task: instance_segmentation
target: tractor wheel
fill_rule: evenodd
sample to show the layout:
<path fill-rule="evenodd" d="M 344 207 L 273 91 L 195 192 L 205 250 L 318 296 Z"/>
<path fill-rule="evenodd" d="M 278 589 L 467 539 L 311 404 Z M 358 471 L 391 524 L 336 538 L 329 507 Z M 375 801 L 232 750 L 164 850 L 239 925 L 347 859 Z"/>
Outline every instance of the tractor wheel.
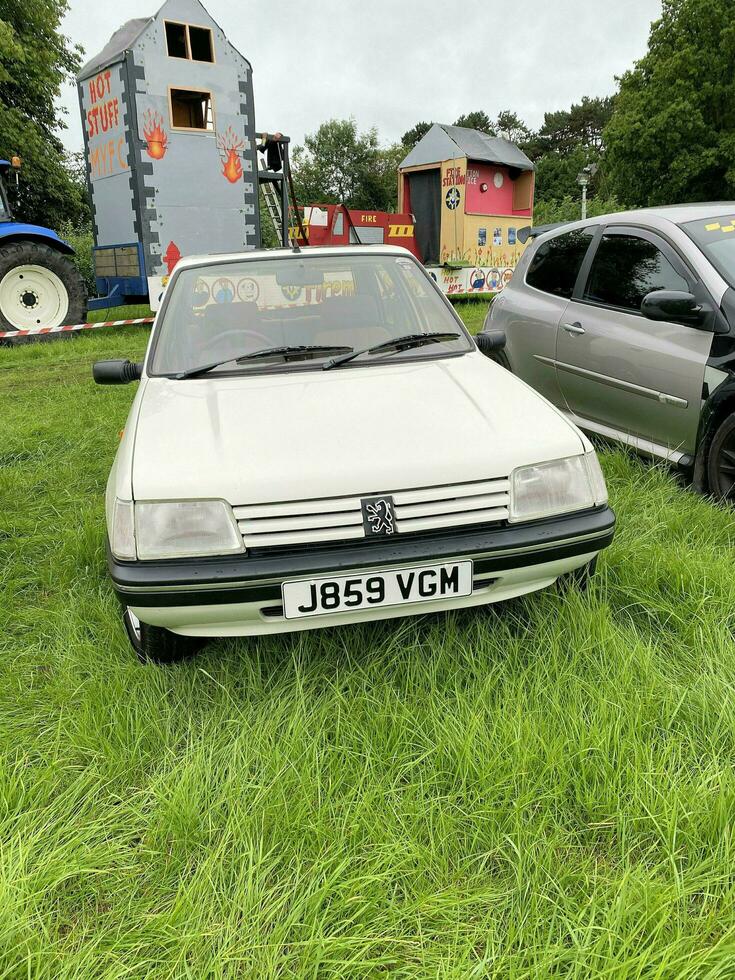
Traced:
<path fill-rule="evenodd" d="M 23 330 L 36 327 L 52 327 L 83 322 L 86 315 L 86 289 L 71 258 L 40 242 L 26 241 L 0 246 L 0 330 Z"/>

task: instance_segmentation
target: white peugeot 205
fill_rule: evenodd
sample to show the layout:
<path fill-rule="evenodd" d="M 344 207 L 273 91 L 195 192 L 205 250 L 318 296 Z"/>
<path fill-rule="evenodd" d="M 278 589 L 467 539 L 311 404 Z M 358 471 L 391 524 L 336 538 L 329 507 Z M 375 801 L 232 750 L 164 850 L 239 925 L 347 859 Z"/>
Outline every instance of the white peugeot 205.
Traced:
<path fill-rule="evenodd" d="M 586 582 L 600 550 L 611 542 L 615 522 L 596 454 L 585 436 L 537 393 L 487 357 L 504 338 L 484 335 L 480 350 L 424 268 L 403 248 L 357 247 L 270 251 L 183 259 L 175 269 L 154 326 L 144 362 L 105 361 L 94 364 L 94 379 L 103 385 L 141 380 L 108 482 L 106 503 L 110 573 L 132 644 L 143 659 L 173 661 L 193 652 L 209 638 L 276 633 L 487 604 L 544 588 L 563 576 Z"/>

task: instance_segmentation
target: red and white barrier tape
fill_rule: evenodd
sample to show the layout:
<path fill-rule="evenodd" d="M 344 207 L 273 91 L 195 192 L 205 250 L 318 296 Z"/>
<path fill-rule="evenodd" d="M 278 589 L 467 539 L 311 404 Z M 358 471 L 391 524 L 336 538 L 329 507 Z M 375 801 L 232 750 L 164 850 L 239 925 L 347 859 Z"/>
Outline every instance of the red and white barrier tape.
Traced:
<path fill-rule="evenodd" d="M 154 319 L 153 317 L 128 319 L 99 322 L 92 322 L 80 324 L 51 327 L 38 327 L 0 332 L 0 339 L 24 337 L 28 336 L 49 334 L 99 328 L 152 323 Z"/>

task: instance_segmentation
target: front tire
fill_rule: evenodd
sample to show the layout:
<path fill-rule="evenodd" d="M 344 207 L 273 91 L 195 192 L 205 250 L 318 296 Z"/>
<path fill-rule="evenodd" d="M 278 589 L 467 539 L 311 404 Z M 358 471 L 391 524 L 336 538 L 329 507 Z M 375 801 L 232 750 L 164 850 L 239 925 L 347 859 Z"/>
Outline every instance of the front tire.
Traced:
<path fill-rule="evenodd" d="M 196 637 L 181 636 L 161 627 L 152 626 L 140 621 L 130 609 L 126 607 L 123 616 L 124 625 L 131 644 L 141 662 L 146 663 L 169 664 L 178 662 L 193 656 L 205 645 L 206 640 Z"/>
<path fill-rule="evenodd" d="M 42 243 L 27 241 L 12 243 L 0 248 L 0 327 L 4 330 L 23 330 L 38 327 L 52 327 L 83 322 L 86 316 L 86 290 L 74 264 L 69 257 Z"/>
<path fill-rule="evenodd" d="M 586 592 L 596 571 L 597 565 L 597 557 L 584 565 L 560 576 L 557 580 L 557 586 L 561 592 L 566 592 L 571 588 L 575 588 L 582 593 Z"/>
<path fill-rule="evenodd" d="M 717 428 L 712 439 L 707 456 L 707 476 L 710 493 L 719 500 L 735 502 L 735 413 L 726 418 Z"/>
<path fill-rule="evenodd" d="M 509 360 L 506 353 L 501 350 L 491 355 L 490 359 L 494 361 L 506 370 L 512 373 L 512 371 Z"/>

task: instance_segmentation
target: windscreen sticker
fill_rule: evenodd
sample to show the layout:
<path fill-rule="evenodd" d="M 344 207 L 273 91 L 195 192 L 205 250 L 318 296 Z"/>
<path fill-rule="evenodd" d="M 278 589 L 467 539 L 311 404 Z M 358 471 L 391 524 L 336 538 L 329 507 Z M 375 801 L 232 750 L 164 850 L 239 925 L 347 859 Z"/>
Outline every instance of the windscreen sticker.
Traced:
<path fill-rule="evenodd" d="M 317 285 L 289 285 L 279 286 L 274 275 L 262 276 L 242 276 L 235 278 L 202 276 L 198 278 L 194 288 L 193 308 L 199 312 L 203 311 L 208 304 L 251 303 L 255 302 L 260 310 L 283 310 L 301 306 L 312 306 L 321 304 L 328 298 L 338 296 L 346 297 L 356 295 L 354 279 L 350 270 L 331 272 L 332 277 Z"/>
<path fill-rule="evenodd" d="M 216 280 L 212 288 L 214 301 L 219 304 L 232 302 L 235 296 L 235 290 L 231 280 L 223 277 Z"/>
<path fill-rule="evenodd" d="M 257 302 L 260 292 L 257 282 L 252 277 L 244 277 L 239 280 L 237 286 L 237 295 L 242 302 Z"/>
<path fill-rule="evenodd" d="M 194 301 L 193 305 L 195 309 L 203 307 L 209 300 L 211 296 L 211 292 L 210 287 L 205 279 L 200 277 L 196 282 L 194 289 Z"/>

